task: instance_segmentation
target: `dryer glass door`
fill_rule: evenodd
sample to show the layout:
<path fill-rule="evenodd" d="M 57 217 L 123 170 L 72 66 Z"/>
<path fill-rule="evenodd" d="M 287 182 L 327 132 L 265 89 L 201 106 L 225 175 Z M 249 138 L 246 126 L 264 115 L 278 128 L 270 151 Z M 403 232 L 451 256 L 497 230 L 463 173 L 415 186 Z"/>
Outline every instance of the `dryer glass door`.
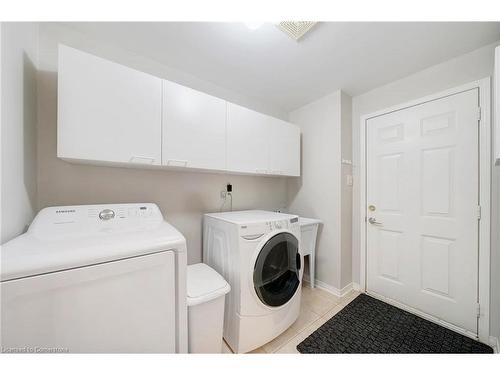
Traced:
<path fill-rule="evenodd" d="M 269 239 L 260 251 L 255 264 L 253 278 L 255 291 L 262 302 L 267 305 L 275 307 L 284 305 L 293 297 L 300 284 L 300 275 L 301 259 L 298 250 L 298 241 L 296 237 L 289 233 L 283 232 L 276 235 Z"/>

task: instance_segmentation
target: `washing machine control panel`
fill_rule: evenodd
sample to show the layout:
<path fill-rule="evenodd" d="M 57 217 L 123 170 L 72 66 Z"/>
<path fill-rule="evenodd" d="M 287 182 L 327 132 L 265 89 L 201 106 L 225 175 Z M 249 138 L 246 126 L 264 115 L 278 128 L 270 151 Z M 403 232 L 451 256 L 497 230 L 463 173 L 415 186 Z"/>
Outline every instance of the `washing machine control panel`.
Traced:
<path fill-rule="evenodd" d="M 299 218 L 297 217 L 295 217 L 289 220 L 289 230 L 292 231 L 299 230 Z"/>
<path fill-rule="evenodd" d="M 278 231 L 286 230 L 294 232 L 299 229 L 298 216 L 290 219 L 276 220 L 269 221 L 244 225 L 240 225 L 240 235 L 243 239 L 248 240 L 255 240 L 259 239 L 267 233 Z"/>
<path fill-rule="evenodd" d="M 274 230 L 278 230 L 289 229 L 289 224 L 288 220 L 281 220 L 279 221 L 271 221 L 266 223 L 271 231 Z"/>

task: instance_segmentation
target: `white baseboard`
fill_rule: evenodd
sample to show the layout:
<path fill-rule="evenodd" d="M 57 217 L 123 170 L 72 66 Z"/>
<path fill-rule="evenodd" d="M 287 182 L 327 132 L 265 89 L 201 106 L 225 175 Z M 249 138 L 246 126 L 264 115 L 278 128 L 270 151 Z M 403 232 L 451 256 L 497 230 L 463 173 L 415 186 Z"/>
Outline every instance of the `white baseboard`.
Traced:
<path fill-rule="evenodd" d="M 492 336 L 490 336 L 489 339 L 489 343 L 493 348 L 495 353 L 500 353 L 500 339 L 496 337 Z"/>
<path fill-rule="evenodd" d="M 340 290 L 340 296 L 342 297 L 346 295 L 352 291 L 353 291 L 353 286 L 352 282 L 350 283 Z"/>
<path fill-rule="evenodd" d="M 361 285 L 357 283 L 353 282 L 352 281 L 352 286 L 353 290 L 360 291 L 361 291 Z"/>
<path fill-rule="evenodd" d="M 315 286 L 320 289 L 325 291 L 338 297 L 342 297 L 344 296 L 353 290 L 354 290 L 354 286 L 353 283 L 350 283 L 343 288 L 339 289 L 328 284 L 320 280 L 316 279 L 315 282 Z M 310 284 L 310 282 L 309 278 L 305 274 L 302 280 L 308 284 Z"/>

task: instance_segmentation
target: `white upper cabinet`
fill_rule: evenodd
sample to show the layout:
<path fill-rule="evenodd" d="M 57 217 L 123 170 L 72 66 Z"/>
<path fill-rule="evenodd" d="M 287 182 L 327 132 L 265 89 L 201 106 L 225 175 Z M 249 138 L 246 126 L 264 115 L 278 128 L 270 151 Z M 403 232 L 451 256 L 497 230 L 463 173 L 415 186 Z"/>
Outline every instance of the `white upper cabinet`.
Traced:
<path fill-rule="evenodd" d="M 268 116 L 228 102 L 227 105 L 227 169 L 232 172 L 265 174 L 269 174 L 269 116 Z"/>
<path fill-rule="evenodd" d="M 60 44 L 59 51 L 58 99 L 58 156 L 62 158 L 100 163 L 137 163 L 151 165 L 161 165 L 161 138 L 162 80 L 158 78 Z"/>
<path fill-rule="evenodd" d="M 163 143 L 162 162 L 164 166 L 183 167 L 200 169 L 221 170 L 226 170 L 226 101 L 194 90 L 169 81 L 163 81 Z"/>
<path fill-rule="evenodd" d="M 300 176 L 300 130 L 297 126 L 228 102 L 227 107 L 227 170 L 235 172 L 290 176 Z"/>
<path fill-rule="evenodd" d="M 57 156 L 65 160 L 93 164 L 133 166 L 148 166 L 267 175 L 300 176 L 300 132 L 297 126 L 209 95 L 60 44 L 59 51 Z"/>
<path fill-rule="evenodd" d="M 275 118 L 270 118 L 269 131 L 269 173 L 275 175 L 300 176 L 300 130 L 298 126 L 286 122 Z"/>

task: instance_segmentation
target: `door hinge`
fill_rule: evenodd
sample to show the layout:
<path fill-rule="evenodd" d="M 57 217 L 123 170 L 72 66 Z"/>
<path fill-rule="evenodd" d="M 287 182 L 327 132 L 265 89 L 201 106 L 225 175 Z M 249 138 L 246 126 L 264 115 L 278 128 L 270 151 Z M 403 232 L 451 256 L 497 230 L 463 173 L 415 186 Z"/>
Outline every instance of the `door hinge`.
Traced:
<path fill-rule="evenodd" d="M 477 207 L 477 219 L 480 220 L 481 220 L 482 212 L 481 207 L 479 204 Z"/>
<path fill-rule="evenodd" d="M 478 319 L 480 316 L 481 311 L 480 309 L 480 305 L 478 302 L 476 305 L 476 312 Z"/>
<path fill-rule="evenodd" d="M 479 123 L 481 121 L 482 113 L 482 109 L 481 107 L 477 107 L 477 119 Z"/>

